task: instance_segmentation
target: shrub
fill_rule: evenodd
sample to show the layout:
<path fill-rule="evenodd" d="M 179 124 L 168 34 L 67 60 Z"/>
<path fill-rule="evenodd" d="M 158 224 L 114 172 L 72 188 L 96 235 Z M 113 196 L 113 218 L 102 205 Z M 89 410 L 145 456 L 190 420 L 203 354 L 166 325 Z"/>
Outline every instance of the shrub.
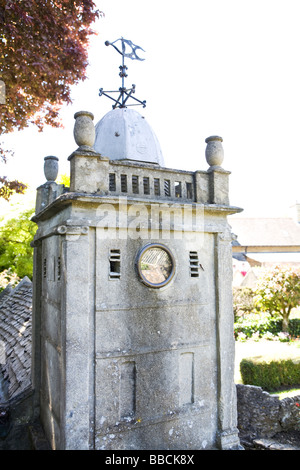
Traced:
<path fill-rule="evenodd" d="M 299 318 L 289 319 L 289 333 L 294 337 L 300 336 L 300 320 Z"/>
<path fill-rule="evenodd" d="M 262 273 L 258 280 L 255 299 L 256 305 L 263 311 L 270 312 L 268 313 L 282 316 L 282 331 L 288 332 L 289 316 L 293 308 L 298 307 L 300 303 L 300 270 L 287 267 L 282 267 L 276 266 L 262 271 Z"/>
<path fill-rule="evenodd" d="M 254 293 L 252 289 L 247 287 L 233 287 L 233 307 L 235 320 L 242 316 L 250 313 L 255 310 L 254 297 Z"/>
<path fill-rule="evenodd" d="M 249 339 L 254 336 L 267 339 L 266 335 L 269 335 L 269 339 L 277 339 L 281 340 L 285 339 L 280 334 L 282 331 L 282 318 L 272 318 L 268 315 L 259 315 L 249 315 L 243 319 L 239 319 L 234 325 L 234 333 L 237 340 L 244 335 Z M 289 319 L 288 333 L 291 337 L 295 337 L 300 336 L 300 318 L 294 319 Z"/>
<path fill-rule="evenodd" d="M 244 333 L 249 339 L 254 335 L 261 337 L 267 333 L 275 335 L 281 331 L 281 320 L 272 318 L 268 315 L 250 315 L 238 321 L 234 325 L 234 330 L 236 339 L 240 333 Z"/>
<path fill-rule="evenodd" d="M 259 386 L 266 390 L 270 391 L 275 390 L 283 386 L 300 385 L 300 363 L 297 363 L 290 359 L 280 360 L 264 361 L 258 358 L 243 358 L 240 364 L 240 370 L 243 384 Z"/>

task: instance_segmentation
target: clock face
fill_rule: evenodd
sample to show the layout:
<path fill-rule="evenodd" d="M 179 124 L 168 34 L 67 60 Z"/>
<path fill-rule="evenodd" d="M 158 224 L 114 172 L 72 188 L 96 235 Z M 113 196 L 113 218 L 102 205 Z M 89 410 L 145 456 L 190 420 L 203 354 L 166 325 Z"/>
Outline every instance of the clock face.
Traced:
<path fill-rule="evenodd" d="M 143 283 L 150 287 L 159 288 L 164 286 L 170 282 L 173 277 L 175 270 L 175 261 L 173 256 L 169 249 L 163 245 L 159 244 L 150 244 L 143 248 L 138 257 L 137 266 L 139 275 Z"/>

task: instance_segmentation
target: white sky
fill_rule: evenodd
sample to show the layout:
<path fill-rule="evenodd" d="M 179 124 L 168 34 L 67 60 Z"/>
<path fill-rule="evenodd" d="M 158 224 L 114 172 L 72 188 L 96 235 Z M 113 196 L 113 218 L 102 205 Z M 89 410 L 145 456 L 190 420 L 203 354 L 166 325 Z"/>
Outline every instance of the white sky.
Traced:
<path fill-rule="evenodd" d="M 68 157 L 77 147 L 73 138 L 74 112 L 85 109 L 94 113 L 96 124 L 113 104 L 108 98 L 98 96 L 98 89 L 111 90 L 120 88 L 119 67 L 122 58 L 113 48 L 104 46 L 105 40 L 114 41 L 122 36 L 143 48 L 145 62 L 125 60 L 128 70 L 127 86 L 136 85 L 136 97 L 147 102 L 147 108 L 138 107 L 134 108 L 144 116 L 156 133 L 161 145 L 166 167 L 190 170 L 206 170 L 208 166 L 205 159 L 205 138 L 211 135 L 222 135 L 225 155 L 223 167 L 232 172 L 230 179 L 230 203 L 244 209 L 243 216 L 286 215 L 288 208 L 300 199 L 299 177 L 300 173 L 300 29 L 299 24 L 300 0 L 187 0 L 183 2 L 176 0 L 97 0 L 98 7 L 106 14 L 93 25 L 99 34 L 92 39 L 89 56 L 88 80 L 73 88 L 73 105 L 64 108 L 61 114 L 65 128 L 61 130 L 46 128 L 42 134 L 31 128 L 2 137 L 8 148 L 15 149 L 15 157 L 0 172 L 28 183 L 33 189 L 45 182 L 43 172 L 44 156 L 55 155 L 60 158 L 60 173 L 69 173 Z"/>

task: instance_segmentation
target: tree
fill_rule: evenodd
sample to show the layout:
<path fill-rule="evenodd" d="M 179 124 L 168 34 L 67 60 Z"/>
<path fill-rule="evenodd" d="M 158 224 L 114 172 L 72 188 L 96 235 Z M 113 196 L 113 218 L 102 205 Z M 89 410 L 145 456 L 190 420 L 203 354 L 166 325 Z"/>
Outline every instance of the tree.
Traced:
<path fill-rule="evenodd" d="M 254 293 L 252 289 L 248 287 L 233 287 L 233 308 L 235 321 L 237 321 L 239 317 L 241 317 L 252 312 L 255 312 Z"/>
<path fill-rule="evenodd" d="M 283 321 L 282 326 L 283 332 L 288 332 L 289 317 L 291 310 L 300 304 L 300 271 L 292 268 L 275 266 L 264 271 L 258 280 L 257 284 L 255 301 L 262 311 L 267 311 L 272 315 L 277 314 L 281 315 Z"/>
<path fill-rule="evenodd" d="M 21 279 L 17 276 L 15 272 L 13 272 L 9 269 L 0 272 L 0 293 L 9 285 L 10 287 L 14 287 L 19 283 Z"/>
<path fill-rule="evenodd" d="M 55 127 L 62 127 L 59 118 L 59 110 L 64 103 L 71 103 L 71 86 L 86 78 L 86 68 L 88 64 L 88 55 L 87 48 L 90 36 L 95 33 L 90 26 L 101 14 L 92 0 L 0 0 L 0 42 L 1 46 L 0 59 L 0 81 L 5 87 L 5 100 L 0 99 L 0 130 L 1 134 L 23 129 L 30 124 L 35 124 L 41 132 L 45 124 Z M 18 186 L 17 182 L 10 182 L 3 176 L 0 180 L 0 196 L 8 198 L 11 191 L 22 192 L 24 187 Z M 0 151 L 0 160 L 6 158 L 5 152 L 2 147 Z"/>
<path fill-rule="evenodd" d="M 33 265 L 33 249 L 30 244 L 34 237 L 37 227 L 35 223 L 30 220 L 34 213 L 34 209 L 27 209 L 19 214 L 17 218 L 13 218 L 7 221 L 4 225 L 0 226 L 0 271 L 8 270 L 12 273 L 16 273 L 17 277 L 23 278 L 25 275 L 32 279 Z"/>
<path fill-rule="evenodd" d="M 27 188 L 28 187 L 24 184 L 16 180 L 12 181 L 8 180 L 9 179 L 5 176 L 1 177 L 0 175 L 0 199 L 1 197 L 8 201 L 12 195 L 16 193 L 21 194 L 23 194 Z M 4 151 L 4 149 L 0 147 L 0 162 L 6 163 L 7 155 L 9 154 L 13 154 L 13 152 L 11 151 Z"/>
<path fill-rule="evenodd" d="M 27 188 L 25 184 L 20 182 L 16 180 L 10 181 L 6 176 L 2 177 L 0 175 L 0 199 L 1 197 L 8 201 L 12 195 L 16 193 L 19 194 L 24 194 L 24 193 Z"/>
<path fill-rule="evenodd" d="M 67 174 L 60 174 L 56 180 L 57 184 L 62 184 L 66 186 L 66 187 L 70 187 L 70 176 Z"/>

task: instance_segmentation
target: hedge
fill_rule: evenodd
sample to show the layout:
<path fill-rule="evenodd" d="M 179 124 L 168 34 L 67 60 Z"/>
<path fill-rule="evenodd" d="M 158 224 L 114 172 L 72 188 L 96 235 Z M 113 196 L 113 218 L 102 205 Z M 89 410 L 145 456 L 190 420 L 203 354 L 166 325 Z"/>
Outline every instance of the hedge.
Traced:
<path fill-rule="evenodd" d="M 261 336 L 268 332 L 274 335 L 276 335 L 282 331 L 282 320 L 280 319 L 269 318 L 249 319 L 246 318 L 242 321 L 236 322 L 234 325 L 234 330 L 236 338 L 239 333 L 244 333 L 249 339 L 254 333 L 259 333 Z M 289 319 L 289 334 L 293 337 L 300 336 L 300 318 Z"/>
<path fill-rule="evenodd" d="M 298 318 L 294 318 L 296 319 L 290 319 L 289 322 L 289 332 L 292 336 L 297 337 L 295 336 L 300 336 L 300 319 Z"/>
<path fill-rule="evenodd" d="M 240 369 L 242 380 L 244 385 L 253 385 L 261 387 L 266 390 L 270 391 L 278 389 L 282 386 L 300 386 L 300 363 L 295 361 L 294 363 L 292 359 L 265 361 L 258 358 L 244 358 L 240 363 Z"/>

